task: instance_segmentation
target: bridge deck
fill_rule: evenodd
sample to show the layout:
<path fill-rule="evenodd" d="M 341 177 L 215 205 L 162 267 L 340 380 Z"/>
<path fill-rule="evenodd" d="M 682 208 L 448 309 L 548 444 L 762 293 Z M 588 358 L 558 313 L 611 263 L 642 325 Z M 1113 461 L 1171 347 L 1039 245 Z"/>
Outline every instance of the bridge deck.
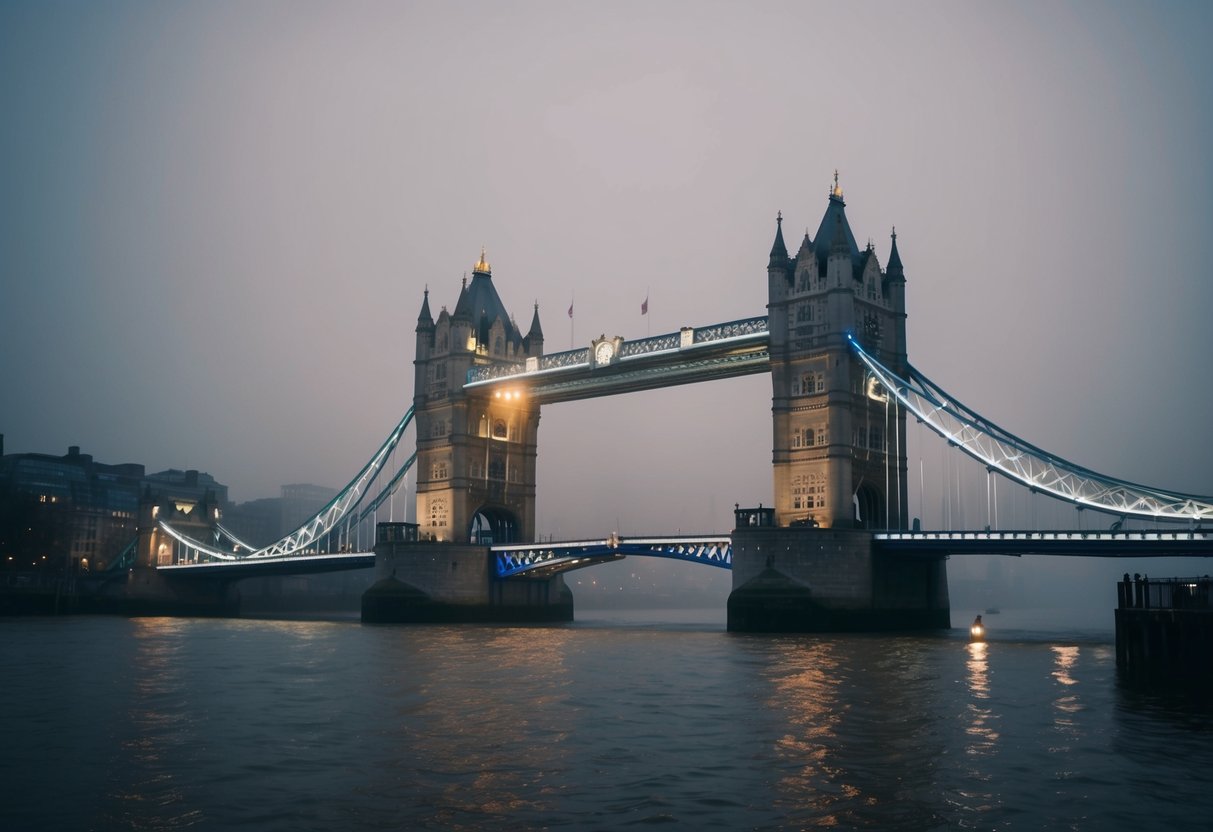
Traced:
<path fill-rule="evenodd" d="M 236 560 L 177 564 L 158 566 L 157 571 L 168 574 L 195 577 L 219 578 L 229 580 L 260 576 L 317 574 L 354 569 L 372 568 L 375 563 L 375 554 L 371 552 L 298 555 L 283 557 L 247 558 Z"/>
<path fill-rule="evenodd" d="M 1008 556 L 1041 555 L 1087 557 L 1140 557 L 1213 556 L 1213 530 L 1096 532 L 1092 531 L 1043 531 L 1009 530 L 1005 531 L 948 531 L 884 532 L 873 535 L 878 550 L 893 553 L 924 555 L 1004 555 Z"/>
<path fill-rule="evenodd" d="M 769 336 L 767 318 L 763 316 L 704 327 L 691 328 L 635 341 L 620 341 L 618 354 L 605 364 L 597 364 L 588 347 L 545 355 L 514 366 L 472 367 L 463 389 L 493 389 L 501 387 L 525 387 L 528 399 L 543 404 L 547 404 L 765 372 L 769 372 Z"/>

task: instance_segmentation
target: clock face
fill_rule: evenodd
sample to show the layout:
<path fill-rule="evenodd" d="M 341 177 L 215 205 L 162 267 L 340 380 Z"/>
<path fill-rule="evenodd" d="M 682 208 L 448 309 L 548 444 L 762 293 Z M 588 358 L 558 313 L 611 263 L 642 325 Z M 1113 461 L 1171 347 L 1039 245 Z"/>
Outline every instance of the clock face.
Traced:
<path fill-rule="evenodd" d="M 614 355 L 614 347 L 612 343 L 605 341 L 598 344 L 595 351 L 595 359 L 597 364 L 608 364 Z"/>

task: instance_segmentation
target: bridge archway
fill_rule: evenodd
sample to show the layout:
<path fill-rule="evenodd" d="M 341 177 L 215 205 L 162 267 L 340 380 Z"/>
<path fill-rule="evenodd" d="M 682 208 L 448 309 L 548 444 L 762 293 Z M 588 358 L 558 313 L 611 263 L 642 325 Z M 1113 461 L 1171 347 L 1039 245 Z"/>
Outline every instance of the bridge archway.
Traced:
<path fill-rule="evenodd" d="M 471 543 L 479 545 L 506 544 L 519 542 L 519 523 L 515 514 L 504 507 L 485 504 L 476 510 L 471 520 L 468 539 Z"/>
<path fill-rule="evenodd" d="M 863 483 L 857 490 L 854 496 L 855 524 L 857 528 L 868 529 L 883 528 L 885 513 L 883 496 L 877 488 L 869 483 Z"/>

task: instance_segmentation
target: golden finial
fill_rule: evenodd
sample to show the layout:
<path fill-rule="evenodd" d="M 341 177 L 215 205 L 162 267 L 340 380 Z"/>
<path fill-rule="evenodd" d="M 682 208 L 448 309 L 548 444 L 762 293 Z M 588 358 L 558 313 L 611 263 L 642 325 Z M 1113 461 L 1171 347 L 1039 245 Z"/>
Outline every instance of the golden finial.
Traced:
<path fill-rule="evenodd" d="M 831 196 L 841 199 L 843 195 L 843 193 L 838 183 L 839 181 L 839 174 L 837 169 L 834 170 L 834 185 L 831 192 Z"/>
<path fill-rule="evenodd" d="M 491 269 L 489 264 L 485 258 L 485 248 L 482 246 L 480 258 L 474 268 L 474 273 L 479 273 L 487 275 L 491 275 Z"/>

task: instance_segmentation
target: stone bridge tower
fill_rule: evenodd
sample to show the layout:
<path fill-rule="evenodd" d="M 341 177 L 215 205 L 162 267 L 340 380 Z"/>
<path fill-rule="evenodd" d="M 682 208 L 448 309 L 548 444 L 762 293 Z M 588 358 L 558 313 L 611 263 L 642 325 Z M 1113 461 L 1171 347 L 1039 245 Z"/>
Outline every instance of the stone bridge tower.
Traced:
<path fill-rule="evenodd" d="M 417 323 L 414 398 L 417 439 L 417 518 L 421 539 L 468 543 L 532 541 L 535 531 L 535 474 L 539 406 L 527 400 L 524 389 L 465 393 L 463 387 L 469 368 L 485 366 L 516 366 L 542 354 L 543 338 L 536 305 L 529 331 L 523 335 L 499 299 L 483 250 L 469 283 L 466 278 L 452 314 L 443 306 L 436 321 L 430 311 L 427 288 Z"/>
<path fill-rule="evenodd" d="M 789 256 L 784 240 L 780 215 L 768 267 L 770 349 L 773 392 L 773 457 L 776 524 L 875 529 L 906 527 L 905 412 L 893 406 L 878 388 L 869 385 L 864 368 L 846 342 L 849 333 L 888 367 L 904 372 L 906 360 L 905 279 L 894 233 L 887 268 L 881 269 L 871 242 L 860 250 L 848 222 L 836 173 L 825 213 L 813 238 L 806 233 L 795 256 Z"/>

